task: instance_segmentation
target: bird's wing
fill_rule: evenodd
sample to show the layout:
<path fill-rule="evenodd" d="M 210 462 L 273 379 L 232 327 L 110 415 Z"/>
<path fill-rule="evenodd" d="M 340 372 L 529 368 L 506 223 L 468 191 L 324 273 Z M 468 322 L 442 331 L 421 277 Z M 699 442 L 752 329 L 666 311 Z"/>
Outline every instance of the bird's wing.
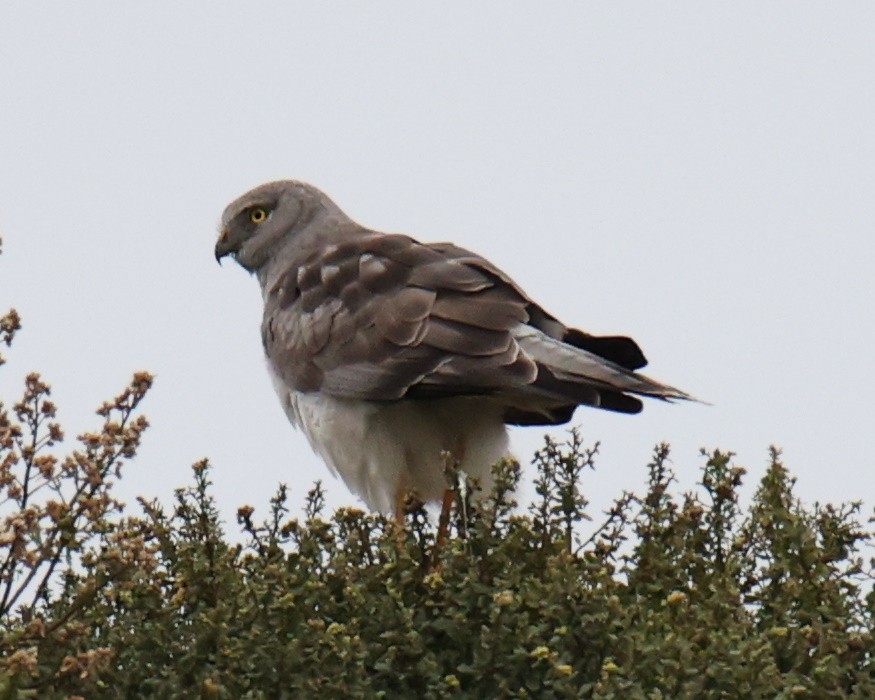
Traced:
<path fill-rule="evenodd" d="M 626 412 L 638 412 L 642 404 L 624 391 L 663 398 L 689 398 L 684 393 L 633 372 L 647 361 L 632 339 L 620 337 L 602 338 L 567 328 L 534 303 L 508 276 L 479 256 L 450 244 L 422 244 L 406 236 L 364 231 L 291 262 L 287 270 L 267 290 L 263 335 L 266 352 L 275 370 L 289 386 L 302 391 L 320 391 L 336 397 L 374 401 L 492 393 L 506 405 L 506 421 L 521 424 L 566 422 L 577 405 L 584 404 Z"/>

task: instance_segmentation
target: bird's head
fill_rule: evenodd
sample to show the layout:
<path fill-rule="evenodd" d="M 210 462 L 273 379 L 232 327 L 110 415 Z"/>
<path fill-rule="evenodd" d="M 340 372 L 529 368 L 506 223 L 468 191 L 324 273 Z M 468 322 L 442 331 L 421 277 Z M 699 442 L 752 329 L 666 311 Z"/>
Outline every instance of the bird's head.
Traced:
<path fill-rule="evenodd" d="M 269 260 L 271 253 L 283 245 L 286 241 L 304 228 L 322 213 L 339 211 L 330 199 L 315 187 L 302 182 L 289 180 L 268 183 L 251 190 L 228 205 L 224 211 L 221 221 L 221 230 L 215 249 L 217 262 L 230 255 L 247 271 L 256 272 Z"/>

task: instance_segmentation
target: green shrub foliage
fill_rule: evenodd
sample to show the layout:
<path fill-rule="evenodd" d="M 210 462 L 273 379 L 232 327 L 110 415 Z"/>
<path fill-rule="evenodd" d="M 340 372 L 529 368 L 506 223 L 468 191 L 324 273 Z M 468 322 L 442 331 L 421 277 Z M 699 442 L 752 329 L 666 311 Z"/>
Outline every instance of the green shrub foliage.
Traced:
<path fill-rule="evenodd" d="M 869 535 L 858 505 L 805 507 L 793 496 L 794 483 L 775 449 L 749 507 L 738 505 L 744 473 L 724 451 L 704 454 L 699 489 L 678 495 L 665 445 L 655 449 L 644 494 L 625 493 L 599 521 L 590 521 L 580 479 L 596 457 L 574 431 L 564 445 L 548 439 L 534 459 L 537 498 L 525 509 L 512 500 L 521 469 L 511 461 L 497 465 L 495 488 L 475 503 L 473 483 L 457 499 L 447 540 L 438 546 L 435 519 L 420 508 L 409 513 L 404 524 L 350 507 L 326 514 L 320 485 L 309 491 L 302 516 L 294 517 L 283 485 L 260 517 L 249 505 L 238 511 L 239 530 L 227 535 L 211 494 L 208 463 L 195 464 L 192 485 L 179 490 L 170 506 L 143 499 L 133 516 L 111 494 L 125 464 L 134 457 L 147 421 L 137 412 L 152 377 L 140 372 L 125 391 L 99 409 L 101 424 L 65 455 L 48 386 L 36 375 L 27 376 L 23 398 L 0 412 L 0 698 L 817 698 L 874 698 L 871 563 L 863 558 Z M 0 339 L 8 344 L 21 323 L 13 312 L 0 319 Z"/>

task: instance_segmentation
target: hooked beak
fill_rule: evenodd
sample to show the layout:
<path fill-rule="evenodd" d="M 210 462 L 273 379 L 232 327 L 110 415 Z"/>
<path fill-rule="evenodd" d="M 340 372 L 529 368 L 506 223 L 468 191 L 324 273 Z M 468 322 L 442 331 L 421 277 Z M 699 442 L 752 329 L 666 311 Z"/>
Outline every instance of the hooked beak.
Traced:
<path fill-rule="evenodd" d="M 217 262 L 221 264 L 222 259 L 227 256 L 236 253 L 239 249 L 239 245 L 230 239 L 229 230 L 225 227 L 221 232 L 215 247 L 215 257 Z"/>

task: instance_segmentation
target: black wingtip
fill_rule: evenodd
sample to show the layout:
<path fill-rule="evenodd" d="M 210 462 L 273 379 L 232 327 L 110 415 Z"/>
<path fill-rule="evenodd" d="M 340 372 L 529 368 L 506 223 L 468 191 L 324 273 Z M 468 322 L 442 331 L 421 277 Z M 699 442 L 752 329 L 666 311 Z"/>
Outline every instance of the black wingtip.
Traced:
<path fill-rule="evenodd" d="M 570 421 L 577 407 L 577 404 L 567 404 L 538 410 L 521 408 L 512 406 L 506 408 L 503 420 L 506 425 L 523 426 L 552 426 L 565 424 Z"/>
<path fill-rule="evenodd" d="M 598 408 L 610 411 L 628 414 L 639 414 L 643 409 L 643 402 L 635 397 L 625 394 L 617 392 L 600 391 L 601 401 Z"/>
<path fill-rule="evenodd" d="M 562 339 L 565 343 L 587 351 L 612 362 L 628 370 L 635 371 L 647 365 L 647 359 L 635 341 L 628 337 L 622 336 L 593 336 L 577 329 L 569 329 Z"/>

